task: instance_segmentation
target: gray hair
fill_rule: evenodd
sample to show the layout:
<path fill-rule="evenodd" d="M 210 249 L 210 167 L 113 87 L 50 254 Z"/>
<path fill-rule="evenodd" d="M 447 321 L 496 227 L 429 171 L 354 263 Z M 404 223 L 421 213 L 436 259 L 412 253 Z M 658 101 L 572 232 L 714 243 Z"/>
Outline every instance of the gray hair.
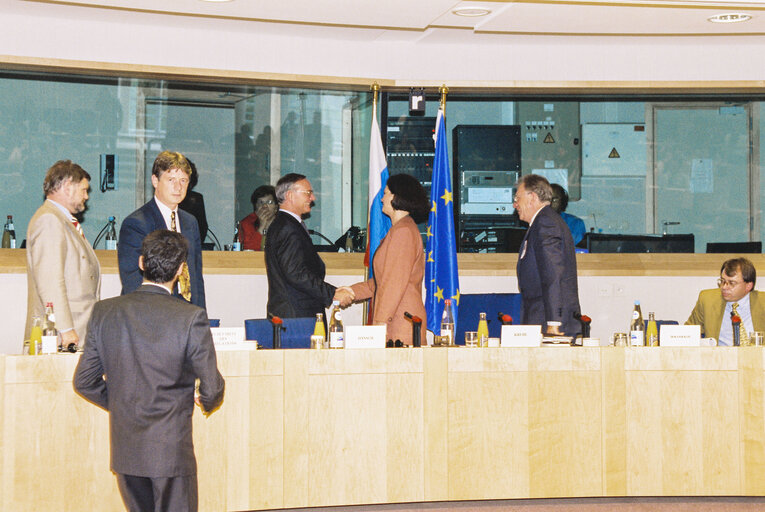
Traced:
<path fill-rule="evenodd" d="M 518 182 L 518 186 L 523 185 L 526 190 L 535 193 L 541 202 L 551 203 L 553 197 L 552 188 L 550 184 L 546 178 L 542 176 L 534 174 L 529 174 L 521 177 Z"/>
<path fill-rule="evenodd" d="M 283 203 L 287 192 L 292 189 L 293 185 L 297 182 L 307 178 L 306 176 L 298 173 L 289 173 L 279 179 L 276 185 L 275 190 L 276 199 L 279 204 Z"/>

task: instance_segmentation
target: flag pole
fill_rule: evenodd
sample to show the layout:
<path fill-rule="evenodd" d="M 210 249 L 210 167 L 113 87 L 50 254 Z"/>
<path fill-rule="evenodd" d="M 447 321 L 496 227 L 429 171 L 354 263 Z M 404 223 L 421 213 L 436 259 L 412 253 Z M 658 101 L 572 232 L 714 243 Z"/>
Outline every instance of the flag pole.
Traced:
<path fill-rule="evenodd" d="M 442 84 L 439 88 L 439 93 L 441 94 L 440 101 L 440 108 L 445 115 L 445 113 L 446 97 L 449 91 L 448 87 L 444 84 Z"/>
<path fill-rule="evenodd" d="M 377 109 L 378 95 L 381 88 L 376 80 L 371 86 L 371 90 L 373 91 L 373 116 L 376 117 Z M 369 301 L 363 301 L 362 320 L 364 325 L 369 324 Z M 364 268 L 364 281 L 369 280 L 369 267 L 365 265 Z M 369 247 L 370 239 L 370 233 L 369 226 L 368 224 L 367 235 L 367 248 Z"/>

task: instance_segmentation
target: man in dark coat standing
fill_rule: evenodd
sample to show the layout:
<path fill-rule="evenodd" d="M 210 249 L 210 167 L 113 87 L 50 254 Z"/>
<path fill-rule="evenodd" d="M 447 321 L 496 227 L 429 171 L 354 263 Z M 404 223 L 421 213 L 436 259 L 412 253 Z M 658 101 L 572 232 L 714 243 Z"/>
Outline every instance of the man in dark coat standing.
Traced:
<path fill-rule="evenodd" d="M 529 227 L 520 248 L 517 266 L 517 278 L 522 300 L 522 325 L 541 325 L 544 334 L 574 336 L 581 332 L 581 323 L 574 317 L 580 313 L 575 252 L 572 236 L 564 220 L 551 208 L 552 190 L 548 181 L 542 176 L 530 174 L 519 179 L 514 204 L 520 219 L 528 223 Z"/>
<path fill-rule="evenodd" d="M 192 437 L 192 415 L 195 402 L 206 415 L 218 408 L 223 400 L 224 380 L 219 372 L 208 320 L 205 310 L 174 297 L 171 293 L 187 256 L 188 242 L 181 234 L 167 230 L 158 230 L 144 237 L 139 264 L 144 273 L 143 284 L 135 292 L 98 302 L 95 306 L 88 326 L 86 346 L 75 371 L 74 388 L 82 397 L 109 412 L 111 453 L 111 470 L 116 473 L 119 489 L 127 509 L 131 511 L 197 511 L 197 469 Z M 195 397 L 195 379 L 199 379 L 198 395 Z"/>
<path fill-rule="evenodd" d="M 276 184 L 276 196 L 280 208 L 270 226 L 266 237 L 265 256 L 268 284 L 268 297 L 267 310 L 268 314 L 286 318 L 311 317 L 324 312 L 335 297 L 344 307 L 352 301 L 352 294 L 347 287 L 336 291 L 336 287 L 324 281 L 326 272 L 324 263 L 313 246 L 303 216 L 310 213 L 315 197 L 311 184 L 303 174 L 291 173 L 282 177 Z"/>

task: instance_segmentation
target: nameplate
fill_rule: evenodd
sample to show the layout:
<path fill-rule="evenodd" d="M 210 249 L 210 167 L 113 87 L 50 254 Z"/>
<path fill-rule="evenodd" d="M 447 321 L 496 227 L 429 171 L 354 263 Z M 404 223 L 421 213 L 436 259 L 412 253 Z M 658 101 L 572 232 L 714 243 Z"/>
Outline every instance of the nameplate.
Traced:
<path fill-rule="evenodd" d="M 210 329 L 216 350 L 255 350 L 258 344 L 253 340 L 245 340 L 245 332 L 244 327 L 217 327 Z"/>
<path fill-rule="evenodd" d="M 503 325 L 501 329 L 501 347 L 540 347 L 542 336 L 540 325 Z"/>
<path fill-rule="evenodd" d="M 661 325 L 660 330 L 660 345 L 670 347 L 696 347 L 700 346 L 701 334 L 699 325 Z"/>
<path fill-rule="evenodd" d="M 345 348 L 385 348 L 386 344 L 386 325 L 374 325 L 372 326 L 346 326 L 344 330 L 345 338 Z"/>

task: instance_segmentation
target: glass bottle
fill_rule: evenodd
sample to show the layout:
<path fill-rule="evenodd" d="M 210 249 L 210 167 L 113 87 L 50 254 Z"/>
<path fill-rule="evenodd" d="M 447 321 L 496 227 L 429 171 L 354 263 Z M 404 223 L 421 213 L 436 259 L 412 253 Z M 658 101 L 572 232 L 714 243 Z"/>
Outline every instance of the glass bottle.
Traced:
<path fill-rule="evenodd" d="M 58 332 L 56 327 L 54 310 L 52 301 L 45 304 L 46 306 L 42 328 L 41 351 L 38 353 L 54 353 L 57 351 L 58 343 Z"/>
<path fill-rule="evenodd" d="M 329 326 L 329 348 L 334 349 L 340 349 L 344 348 L 344 334 L 342 320 L 341 310 L 339 305 L 339 301 L 333 301 L 332 305 L 331 318 Z"/>
<path fill-rule="evenodd" d="M 235 223 L 235 229 L 232 246 L 232 251 L 241 251 L 241 245 L 239 233 L 239 223 L 237 223 L 239 222 Z"/>
<path fill-rule="evenodd" d="M 29 349 L 29 355 L 37 355 L 41 353 L 42 345 L 42 322 L 40 316 L 33 316 L 33 325 L 30 332 Z"/>
<path fill-rule="evenodd" d="M 655 322 L 654 312 L 649 312 L 649 318 L 647 327 L 645 335 L 646 337 L 646 346 L 659 346 L 659 340 L 658 329 L 656 321 Z"/>
<path fill-rule="evenodd" d="M 321 336 L 326 341 L 326 331 L 323 319 L 323 313 L 316 313 L 316 321 L 313 334 L 315 336 Z"/>
<path fill-rule="evenodd" d="M 454 346 L 454 334 L 455 327 L 454 322 L 454 318 L 450 299 L 445 299 L 441 322 L 440 335 L 448 337 L 448 346 Z"/>
<path fill-rule="evenodd" d="M 632 315 L 632 320 L 630 326 L 630 346 L 645 346 L 645 339 L 644 332 L 645 328 L 639 300 L 636 300 Z"/>
<path fill-rule="evenodd" d="M 111 216 L 107 219 L 109 224 L 106 234 L 105 242 L 105 246 L 107 250 L 117 250 L 117 238 L 115 224 L 115 217 Z"/>
<path fill-rule="evenodd" d="M 16 241 L 15 230 L 13 222 L 12 215 L 8 215 L 4 228 L 2 238 L 2 248 L 16 248 Z"/>
<path fill-rule="evenodd" d="M 485 312 L 481 312 L 479 315 L 479 321 L 477 329 L 477 335 L 480 348 L 481 347 L 487 347 L 488 345 L 489 331 Z"/>

